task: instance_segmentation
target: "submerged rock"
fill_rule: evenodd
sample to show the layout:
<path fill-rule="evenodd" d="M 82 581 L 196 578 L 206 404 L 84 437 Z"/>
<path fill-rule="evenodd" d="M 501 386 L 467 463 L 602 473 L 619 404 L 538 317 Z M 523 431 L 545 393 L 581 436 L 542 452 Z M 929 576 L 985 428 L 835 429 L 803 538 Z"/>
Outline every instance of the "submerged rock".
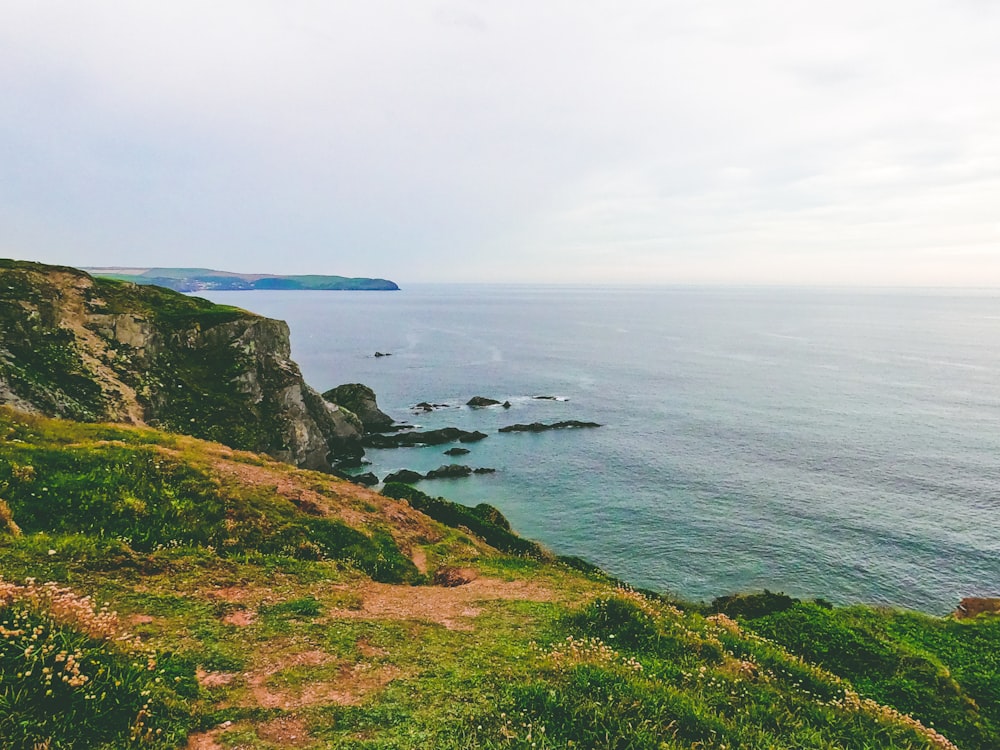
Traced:
<path fill-rule="evenodd" d="M 465 455 L 471 452 L 468 448 L 455 447 L 444 451 L 445 456 L 446 455 L 452 456 Z"/>
<path fill-rule="evenodd" d="M 546 424 L 538 422 L 527 424 L 516 424 L 501 428 L 498 431 L 502 433 L 521 432 L 541 432 L 551 430 L 574 428 L 593 428 L 600 427 L 600 424 L 593 422 L 586 422 L 575 420 L 567 420 L 550 424 Z"/>

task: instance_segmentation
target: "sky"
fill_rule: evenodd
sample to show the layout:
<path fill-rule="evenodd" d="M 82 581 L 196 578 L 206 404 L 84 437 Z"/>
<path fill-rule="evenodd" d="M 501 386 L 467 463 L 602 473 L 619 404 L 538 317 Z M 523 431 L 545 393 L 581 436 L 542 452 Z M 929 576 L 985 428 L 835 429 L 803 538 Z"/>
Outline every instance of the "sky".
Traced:
<path fill-rule="evenodd" d="M 190 266 L 259 273 L 319 273 L 390 278 L 398 282 L 480 282 L 1000 286 L 1000 3 L 993 0 L 633 0 L 211 0 L 62 0 L 0 0 L 0 256 L 79 266 Z"/>

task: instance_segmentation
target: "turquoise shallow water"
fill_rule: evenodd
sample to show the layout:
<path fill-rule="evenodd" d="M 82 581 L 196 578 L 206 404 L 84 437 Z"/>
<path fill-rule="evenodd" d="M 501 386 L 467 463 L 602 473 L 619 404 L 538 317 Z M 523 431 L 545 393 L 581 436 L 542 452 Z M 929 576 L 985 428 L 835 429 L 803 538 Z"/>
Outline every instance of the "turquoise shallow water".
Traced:
<path fill-rule="evenodd" d="M 558 553 L 580 555 L 634 583 L 698 599 L 763 586 L 801 596 L 892 604 L 944 612 L 963 596 L 1000 594 L 1000 291 L 946 291 L 650 288 L 634 289 L 523 286 L 416 286 L 396 293 L 225 292 L 205 296 L 289 321 L 293 352 L 309 383 L 321 391 L 344 382 L 363 382 L 376 389 L 383 411 L 426 428 L 452 425 L 492 433 L 459 462 L 498 468 L 498 474 L 421 483 L 421 490 L 467 503 L 486 501 L 499 506 L 522 534 L 540 540 Z M 441 447 L 368 452 L 376 474 L 404 467 L 423 471 L 449 462 Z M 495 432 L 503 424 L 562 419 L 597 420 L 602 429 L 504 435 Z M 473 394 L 511 400 L 511 410 L 461 408 Z M 422 400 L 457 405 L 431 414 L 414 414 L 409 407 Z M 532 395 L 555 395 L 566 401 L 534 401 Z M 393 355 L 374 359 L 376 349 Z"/>

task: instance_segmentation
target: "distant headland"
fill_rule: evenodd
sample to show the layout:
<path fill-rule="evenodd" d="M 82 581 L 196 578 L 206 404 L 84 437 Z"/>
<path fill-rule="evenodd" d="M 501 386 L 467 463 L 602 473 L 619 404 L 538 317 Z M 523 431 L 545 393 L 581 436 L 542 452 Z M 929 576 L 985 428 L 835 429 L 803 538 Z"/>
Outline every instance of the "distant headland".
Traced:
<path fill-rule="evenodd" d="M 83 269 L 95 276 L 146 285 L 156 285 L 182 292 L 213 290 L 218 291 L 243 290 L 312 290 L 335 291 L 396 291 L 400 289 L 394 281 L 376 278 L 357 278 L 329 275 L 295 275 L 247 274 L 199 268 L 88 267 Z"/>

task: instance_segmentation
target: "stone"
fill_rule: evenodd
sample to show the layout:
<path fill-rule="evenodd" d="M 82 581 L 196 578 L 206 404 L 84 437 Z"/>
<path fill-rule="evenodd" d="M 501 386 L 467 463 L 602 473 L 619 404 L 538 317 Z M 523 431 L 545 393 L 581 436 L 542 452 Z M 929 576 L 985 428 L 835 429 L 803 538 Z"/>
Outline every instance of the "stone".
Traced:
<path fill-rule="evenodd" d="M 366 432 L 378 432 L 392 427 L 394 423 L 393 419 L 379 409 L 374 391 L 369 387 L 360 383 L 350 383 L 337 386 L 321 394 L 327 401 L 350 411 L 359 418 Z"/>

